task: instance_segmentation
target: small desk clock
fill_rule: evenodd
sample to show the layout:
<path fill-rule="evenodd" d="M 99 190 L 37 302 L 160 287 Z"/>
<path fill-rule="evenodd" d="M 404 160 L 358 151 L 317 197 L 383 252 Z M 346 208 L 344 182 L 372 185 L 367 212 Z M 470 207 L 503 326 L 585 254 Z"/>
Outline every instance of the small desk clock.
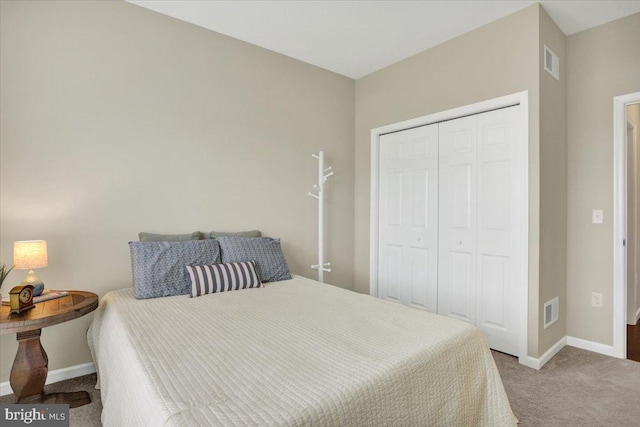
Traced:
<path fill-rule="evenodd" d="M 33 308 L 36 306 L 33 303 L 33 293 L 34 287 L 31 285 L 18 285 L 11 289 L 10 293 L 10 305 L 11 313 L 18 314 Z"/>

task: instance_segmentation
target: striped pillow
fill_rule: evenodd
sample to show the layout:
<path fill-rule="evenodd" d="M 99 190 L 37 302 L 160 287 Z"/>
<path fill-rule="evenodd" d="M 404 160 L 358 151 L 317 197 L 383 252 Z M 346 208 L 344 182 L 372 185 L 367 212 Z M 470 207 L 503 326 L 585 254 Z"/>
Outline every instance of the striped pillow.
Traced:
<path fill-rule="evenodd" d="M 204 265 L 186 266 L 191 280 L 191 297 L 195 297 L 207 294 L 241 289 L 262 287 L 255 270 L 255 261 L 247 261 L 243 262 L 224 263 L 209 265 Z"/>

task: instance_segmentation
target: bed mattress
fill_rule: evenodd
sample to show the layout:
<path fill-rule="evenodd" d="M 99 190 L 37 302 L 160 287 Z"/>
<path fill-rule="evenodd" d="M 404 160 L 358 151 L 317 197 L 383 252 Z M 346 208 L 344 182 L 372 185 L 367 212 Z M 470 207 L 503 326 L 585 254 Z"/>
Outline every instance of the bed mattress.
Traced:
<path fill-rule="evenodd" d="M 484 336 L 473 325 L 300 277 L 291 280 L 268 284 L 263 288 L 217 293 L 194 298 L 183 296 L 136 300 L 132 288 L 113 291 L 103 296 L 89 333 L 89 341 L 99 374 L 103 408 L 102 421 L 104 426 L 305 426 L 504 426 L 516 424 L 501 381 Z"/>

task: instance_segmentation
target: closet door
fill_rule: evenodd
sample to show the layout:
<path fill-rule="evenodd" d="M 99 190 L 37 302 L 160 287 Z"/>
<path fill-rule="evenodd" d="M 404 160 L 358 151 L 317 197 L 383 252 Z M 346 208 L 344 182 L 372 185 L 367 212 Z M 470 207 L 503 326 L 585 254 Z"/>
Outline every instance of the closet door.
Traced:
<path fill-rule="evenodd" d="M 435 124 L 380 136 L 379 195 L 378 297 L 434 312 L 437 310 L 438 204 L 438 125 Z"/>
<path fill-rule="evenodd" d="M 518 149 L 522 146 L 518 124 L 519 120 L 518 107 L 511 107 L 477 115 L 478 141 L 478 187 L 477 253 L 476 324 L 486 336 L 491 348 L 510 354 L 516 355 L 520 353 L 518 346 L 518 332 L 522 330 L 520 323 L 521 302 L 526 296 L 522 295 L 519 274 L 522 268 L 520 250 L 521 190 Z"/>
<path fill-rule="evenodd" d="M 477 116 L 470 116 L 441 123 L 439 131 L 440 138 L 439 149 L 440 154 L 439 169 L 440 173 L 439 222 L 439 242 L 438 313 L 449 316 L 475 324 L 476 315 L 475 304 L 476 298 L 477 256 Z"/>
<path fill-rule="evenodd" d="M 485 335 L 491 348 L 510 354 L 519 355 L 517 331 L 521 331 L 519 311 L 526 309 L 521 303 L 526 296 L 521 293 L 523 288 L 519 274 L 522 267 L 520 249 L 521 188 L 518 150 L 522 145 L 518 130 L 519 120 L 518 107 L 512 107 L 440 123 L 439 273 L 438 286 L 438 313 L 476 324 Z"/>

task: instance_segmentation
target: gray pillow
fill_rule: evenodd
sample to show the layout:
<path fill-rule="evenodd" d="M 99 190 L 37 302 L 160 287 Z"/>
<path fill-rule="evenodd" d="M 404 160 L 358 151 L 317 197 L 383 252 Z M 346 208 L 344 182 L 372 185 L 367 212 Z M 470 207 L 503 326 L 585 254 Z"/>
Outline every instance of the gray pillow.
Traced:
<path fill-rule="evenodd" d="M 213 239 L 221 237 L 229 236 L 244 237 L 261 237 L 262 235 L 260 231 L 256 230 L 250 230 L 252 231 L 229 232 L 220 232 L 214 231 L 210 232 L 207 238 Z"/>
<path fill-rule="evenodd" d="M 291 275 L 285 258 L 280 246 L 280 239 L 266 238 L 252 238 L 233 236 L 224 236 L 216 239 L 219 242 L 222 253 L 222 262 L 226 263 L 231 262 L 252 261 L 256 261 L 256 271 L 261 282 L 271 282 L 291 279 Z"/>
<path fill-rule="evenodd" d="M 174 241 L 184 241 L 199 240 L 203 239 L 203 233 L 198 231 L 188 234 L 158 234 L 143 232 L 139 232 L 139 241 L 144 242 Z"/>
<path fill-rule="evenodd" d="M 199 240 L 197 241 L 173 242 L 129 242 L 130 249 L 134 291 L 136 299 L 143 299 L 190 294 L 191 284 L 186 265 L 204 265 L 221 263 L 220 248 L 217 240 Z"/>

